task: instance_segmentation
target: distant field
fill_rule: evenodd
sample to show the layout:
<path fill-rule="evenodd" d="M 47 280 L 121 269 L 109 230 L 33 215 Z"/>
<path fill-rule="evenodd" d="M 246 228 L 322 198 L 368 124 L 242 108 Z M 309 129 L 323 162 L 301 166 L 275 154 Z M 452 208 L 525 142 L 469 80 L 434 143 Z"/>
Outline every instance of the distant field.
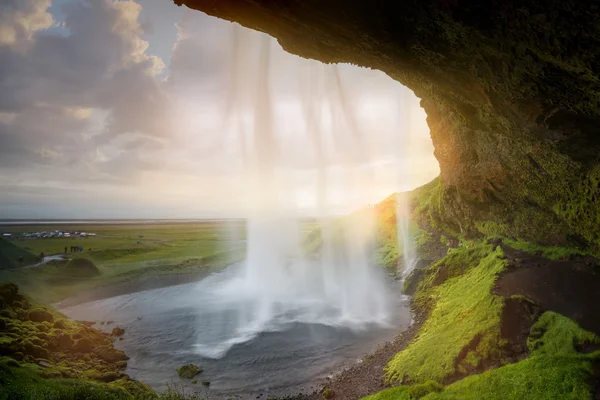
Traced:
<path fill-rule="evenodd" d="M 191 273 L 202 268 L 229 264 L 241 260 L 245 250 L 245 225 L 241 223 L 227 223 L 208 222 L 196 223 L 89 225 L 77 225 L 3 226 L 1 230 L 12 233 L 16 236 L 24 232 L 34 232 L 59 230 L 97 233 L 95 237 L 20 239 L 9 240 L 11 243 L 35 255 L 42 253 L 46 255 L 63 254 L 66 246 L 68 258 L 85 258 L 93 261 L 101 272 L 100 276 L 84 280 L 80 280 L 64 274 L 60 263 L 53 263 L 39 267 L 25 268 L 0 271 L 0 280 L 14 282 L 20 285 L 24 291 L 41 301 L 53 302 L 75 294 L 86 289 L 165 274 Z M 70 253 L 70 246 L 81 246 L 85 250 L 75 253 Z"/>

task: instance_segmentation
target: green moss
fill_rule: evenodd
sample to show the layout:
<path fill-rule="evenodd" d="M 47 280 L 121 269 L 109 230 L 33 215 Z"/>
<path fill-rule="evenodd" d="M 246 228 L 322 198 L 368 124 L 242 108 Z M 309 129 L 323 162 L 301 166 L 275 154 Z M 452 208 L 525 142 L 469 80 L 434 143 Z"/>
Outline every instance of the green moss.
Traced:
<path fill-rule="evenodd" d="M 531 352 L 530 357 L 517 363 L 503 366 L 478 375 L 469 376 L 445 387 L 443 392 L 431 392 L 421 398 L 427 400 L 480 400 L 533 399 L 546 400 L 563 399 L 572 400 L 593 399 L 588 382 L 594 366 L 600 362 L 600 351 L 583 355 L 578 351 L 580 347 L 590 343 L 600 343 L 600 338 L 582 329 L 570 319 L 552 312 L 545 312 L 533 326 L 528 342 Z M 364 399 L 373 400 L 410 400 L 410 392 L 414 386 L 400 386 L 382 391 Z"/>
<path fill-rule="evenodd" d="M 552 312 L 545 312 L 531 328 L 531 334 L 527 342 L 528 347 L 533 356 L 554 356 L 564 354 L 569 354 L 573 355 L 578 354 L 578 348 L 590 344 L 596 344 L 600 343 L 600 338 L 590 332 L 583 330 L 573 321 L 559 314 Z"/>
<path fill-rule="evenodd" d="M 561 217 L 568 221 L 571 227 L 583 238 L 594 246 L 596 250 L 600 250 L 600 231 L 597 226 L 600 226 L 600 202 L 598 198 L 600 191 L 600 165 L 596 165 L 593 169 L 578 182 L 574 184 L 571 190 L 566 193 L 567 197 L 562 199 L 554 205 L 553 210 Z"/>
<path fill-rule="evenodd" d="M 125 400 L 134 399 L 131 395 L 122 390 L 116 390 L 100 383 L 79 380 L 59 379 L 46 379 L 41 376 L 44 370 L 35 365 L 27 364 L 17 367 L 12 362 L 2 359 L 0 362 L 0 398 L 7 399 L 34 400 L 69 399 L 112 400 Z"/>
<path fill-rule="evenodd" d="M 502 239 L 507 245 L 520 250 L 531 253 L 541 253 L 542 256 L 556 260 L 565 260 L 569 259 L 573 256 L 591 255 L 595 255 L 593 252 L 572 247 L 552 246 L 537 244 L 525 241 L 502 238 Z"/>
<path fill-rule="evenodd" d="M 434 393 L 443 391 L 444 387 L 437 382 L 431 380 L 422 384 L 418 384 L 410 386 L 408 390 L 409 397 L 412 399 L 419 399 L 429 394 L 430 393 Z"/>
<path fill-rule="evenodd" d="M 46 310 L 42 308 L 36 308 L 29 311 L 28 314 L 29 319 L 34 322 L 41 322 L 45 321 L 49 322 L 53 322 L 53 316 L 51 313 Z"/>
<path fill-rule="evenodd" d="M 7 317 L 3 317 L 4 329 L 0 330 L 0 352 L 11 357 L 12 361 L 4 363 L 6 367 L 14 369 L 5 371 L 11 379 L 4 390 L 0 390 L 0 398 L 26 398 L 57 399 L 86 398 L 88 391 L 94 391 L 99 393 L 96 398 L 129 398 L 136 393 L 145 396 L 153 396 L 154 392 L 147 386 L 130 380 L 122 372 L 126 366 L 127 356 L 120 350 L 114 348 L 112 337 L 83 323 L 68 320 L 64 315 L 50 306 L 42 306 L 20 294 L 17 287 L 13 285 L 0 285 L 0 291 L 5 299 L 3 311 L 10 311 Z M 128 382 L 127 386 L 103 386 L 99 383 L 116 382 Z M 44 369 L 37 365 L 40 361 L 44 361 Z M 79 378 L 81 381 L 73 381 L 65 378 Z M 14 370 L 15 363 L 21 367 Z M 23 388 L 27 388 L 27 393 L 22 393 Z M 136 389 L 135 393 L 128 389 Z M 28 309 L 20 308 L 27 305 Z"/>
<path fill-rule="evenodd" d="M 460 276 L 479 264 L 480 260 L 485 257 L 493 251 L 494 246 L 479 242 L 472 247 L 453 248 L 447 249 L 447 255 L 423 271 L 419 281 L 418 289 L 415 295 L 414 302 L 422 311 L 428 311 L 431 307 L 435 299 L 432 291 L 438 286 L 442 284 L 451 278 Z"/>
<path fill-rule="evenodd" d="M 476 229 L 485 236 L 492 236 L 501 235 L 508 231 L 508 227 L 504 224 L 491 221 L 476 221 L 475 224 Z"/>
<path fill-rule="evenodd" d="M 325 400 L 331 399 L 336 396 L 335 395 L 334 390 L 328 387 L 321 391 L 321 394 L 322 398 L 327 399 Z"/>
<path fill-rule="evenodd" d="M 363 398 L 363 400 L 411 400 L 409 392 L 409 386 L 399 386 L 387 389 L 386 389 L 377 393 Z"/>
<path fill-rule="evenodd" d="M 178 375 L 183 378 L 190 379 L 192 379 L 197 375 L 203 372 L 203 369 L 193 364 L 188 364 L 183 366 L 182 366 L 177 369 Z"/>
<path fill-rule="evenodd" d="M 474 345 L 474 356 L 480 359 L 500 357 L 502 342 L 500 335 L 500 317 L 503 305 L 503 299 L 491 293 L 497 274 L 504 270 L 506 264 L 500 247 L 491 252 L 491 246 L 481 246 L 477 249 L 458 249 L 439 263 L 451 258 L 453 265 L 459 259 L 472 264 L 470 270 L 462 275 L 449 279 L 439 286 L 435 286 L 425 291 L 433 298 L 434 304 L 429 317 L 421 329 L 417 338 L 390 361 L 386 368 L 386 373 L 389 380 L 395 382 L 424 382 L 428 380 L 441 381 L 458 370 L 457 358 L 460 352 L 470 344 Z"/>

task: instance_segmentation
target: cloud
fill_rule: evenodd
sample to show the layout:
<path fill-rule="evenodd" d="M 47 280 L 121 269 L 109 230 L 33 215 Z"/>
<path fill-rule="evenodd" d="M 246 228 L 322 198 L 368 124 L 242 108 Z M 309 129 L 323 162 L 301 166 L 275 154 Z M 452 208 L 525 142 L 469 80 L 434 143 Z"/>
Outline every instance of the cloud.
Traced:
<path fill-rule="evenodd" d="M 201 210 L 243 207 L 246 151 L 254 145 L 251 133 L 253 105 L 256 100 L 259 46 L 263 34 L 240 28 L 237 43 L 240 54 L 233 58 L 233 24 L 194 12 L 166 13 L 166 5 L 143 0 L 71 0 L 60 2 L 61 12 L 49 13 L 50 0 L 0 0 L 0 214 L 26 216 L 26 210 L 45 206 L 61 215 L 72 210 L 89 210 L 87 215 L 110 216 L 117 204 L 136 202 L 126 209 L 142 217 L 143 210 L 182 211 L 192 214 Z M 400 90 L 383 73 L 345 66 L 337 68 L 351 109 L 361 123 L 362 142 L 343 132 L 335 141 L 327 137 L 328 161 L 336 168 L 355 153 L 372 157 L 372 167 L 383 171 L 401 151 L 397 127 L 406 115 L 397 97 L 410 96 L 409 104 L 419 104 L 407 89 Z M 298 99 L 312 83 L 310 78 L 326 67 L 314 61 L 299 61 L 272 42 L 270 83 L 273 105 L 278 108 L 277 124 L 283 128 L 277 132 L 278 167 L 293 171 L 289 184 L 299 191 L 310 192 L 317 176 L 312 138 L 307 137 L 302 104 Z M 413 142 L 420 153 L 433 153 L 426 128 Z M 167 73 L 164 60 L 150 53 L 153 47 L 170 63 Z M 248 125 L 242 133 L 237 129 L 236 119 Z M 324 87 L 322 95 L 332 95 L 331 87 Z M 383 183 L 377 193 L 391 191 Z M 231 121 L 227 111 L 235 111 Z"/>
<path fill-rule="evenodd" d="M 70 34 L 61 35 L 44 32 L 54 21 L 47 11 L 50 1 L 15 0 L 2 5 L 3 11 L 0 21 L 0 56 L 3 61 L 0 68 L 0 164 L 4 166 L 22 167 L 27 164 L 48 164 L 87 168 L 90 174 L 101 172 L 105 166 L 101 163 L 94 168 L 91 161 L 99 146 L 106 145 L 120 135 L 137 132 L 150 136 L 164 136 L 168 131 L 169 102 L 156 76 L 164 67 L 162 60 L 146 53 L 149 44 L 140 38 L 144 31 L 137 20 L 142 6 L 132 1 L 93 0 L 63 4 L 64 26 Z M 98 114 L 105 115 L 104 121 L 93 118 Z M 133 156 L 132 168 L 140 167 Z"/>
<path fill-rule="evenodd" d="M 16 50 L 23 50 L 31 40 L 35 33 L 53 26 L 53 18 L 51 14 L 46 11 L 51 4 L 51 0 L 2 0 L 0 3 L 0 45 L 5 46 L 9 46 Z"/>

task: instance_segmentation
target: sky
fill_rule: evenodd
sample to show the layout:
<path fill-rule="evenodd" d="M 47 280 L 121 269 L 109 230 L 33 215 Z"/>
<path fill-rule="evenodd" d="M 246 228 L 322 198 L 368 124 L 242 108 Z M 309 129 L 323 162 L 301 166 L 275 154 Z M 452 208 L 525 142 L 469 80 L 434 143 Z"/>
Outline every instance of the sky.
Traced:
<path fill-rule="evenodd" d="M 326 202 L 328 212 L 341 213 L 381 200 L 397 190 L 409 190 L 426 183 L 439 174 L 424 113 L 413 93 L 381 72 L 348 65 L 329 66 L 285 53 L 273 38 L 162 0 L 113 1 L 109 0 L 0 0 L 0 218 L 204 218 L 245 216 L 272 197 L 305 215 L 315 214 Z"/>

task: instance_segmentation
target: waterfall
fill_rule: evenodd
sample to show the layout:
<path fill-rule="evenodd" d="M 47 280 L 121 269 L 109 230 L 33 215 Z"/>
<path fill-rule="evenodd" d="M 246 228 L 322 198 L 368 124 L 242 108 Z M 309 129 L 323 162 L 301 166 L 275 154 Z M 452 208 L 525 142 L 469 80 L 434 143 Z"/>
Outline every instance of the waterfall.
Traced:
<path fill-rule="evenodd" d="M 336 65 L 314 64 L 307 66 L 306 61 L 283 53 L 273 39 L 262 33 L 245 31 L 242 44 L 239 31 L 234 31 L 228 93 L 225 107 L 228 135 L 233 135 L 241 145 L 245 168 L 245 182 L 240 182 L 240 189 L 248 201 L 247 245 L 246 258 L 237 268 L 215 279 L 214 296 L 228 306 L 228 313 L 235 315 L 215 340 L 199 337 L 198 352 L 207 357 L 220 357 L 234 344 L 246 341 L 265 331 L 282 330 L 294 323 L 321 324 L 356 330 L 365 329 L 373 325 L 386 325 L 391 319 L 393 297 L 382 270 L 370 262 L 374 237 L 374 216 L 371 207 L 356 207 L 352 215 L 341 217 L 334 212 L 341 202 L 352 200 L 356 204 L 367 205 L 366 187 L 373 178 L 368 166 L 371 161 L 367 141 L 356 118 L 355 105 L 344 89 L 344 83 Z M 317 252 L 307 255 L 304 245 L 307 225 L 321 241 Z M 413 261 L 407 221 L 398 212 L 406 257 Z M 283 94 L 275 90 L 273 82 L 281 70 L 285 72 L 288 86 Z M 310 203 L 316 222 L 308 224 L 304 218 L 302 200 Z M 297 188 L 306 176 L 313 177 L 314 186 Z M 399 200 L 398 208 L 406 209 Z M 234 23 L 233 30 L 242 29 Z"/>
<path fill-rule="evenodd" d="M 410 194 L 406 192 L 396 193 L 396 221 L 398 236 L 398 242 L 403 254 L 403 268 L 400 275 L 402 283 L 409 276 L 416 266 L 418 260 L 416 255 L 415 244 L 411 237 L 410 226 L 410 217 L 411 213 L 410 206 Z"/>

